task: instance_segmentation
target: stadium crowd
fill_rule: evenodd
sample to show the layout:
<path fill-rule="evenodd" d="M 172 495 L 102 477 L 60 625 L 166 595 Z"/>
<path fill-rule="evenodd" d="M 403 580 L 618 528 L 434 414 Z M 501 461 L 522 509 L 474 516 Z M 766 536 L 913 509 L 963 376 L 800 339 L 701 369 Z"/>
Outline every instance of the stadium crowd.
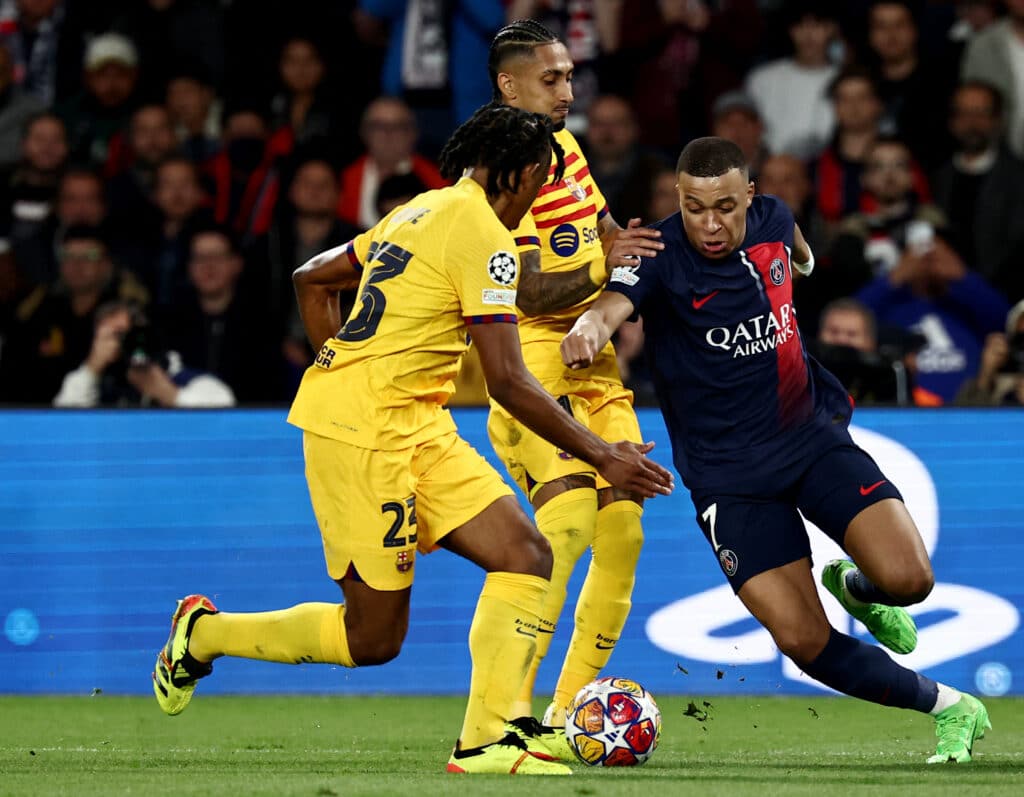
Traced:
<path fill-rule="evenodd" d="M 804 340 L 863 403 L 1024 405 L 1024 0 L 838 0 L 828 3 L 793 0 L 271 0 L 0 0 L 0 401 L 6 404 L 211 406 L 288 403 L 312 357 L 296 313 L 290 273 L 317 252 L 341 244 L 416 193 L 445 184 L 434 161 L 451 130 L 491 99 L 485 59 L 492 36 L 505 21 L 533 16 L 561 34 L 575 62 L 574 105 L 567 124 L 585 143 L 590 168 L 616 219 L 653 222 L 678 210 L 675 161 L 684 143 L 708 133 L 737 142 L 749 161 L 758 191 L 777 195 L 790 206 L 818 260 L 814 277 L 798 282 L 796 304 Z M 624 325 L 617 337 L 622 373 L 641 403 L 651 398 L 639 323 Z M 481 401 L 479 370 L 470 364 L 458 395 L 463 403 Z"/>

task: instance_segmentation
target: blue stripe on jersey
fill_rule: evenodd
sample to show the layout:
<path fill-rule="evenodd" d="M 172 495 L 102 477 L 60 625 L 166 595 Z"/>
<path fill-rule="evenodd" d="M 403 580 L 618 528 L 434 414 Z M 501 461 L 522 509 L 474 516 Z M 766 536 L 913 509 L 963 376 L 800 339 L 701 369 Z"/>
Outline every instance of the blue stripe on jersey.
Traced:
<path fill-rule="evenodd" d="M 536 236 L 523 236 L 515 238 L 515 244 L 518 246 L 528 246 L 530 245 L 540 247 L 540 238 Z"/>
<path fill-rule="evenodd" d="M 356 269 L 356 271 L 361 273 L 363 270 L 363 266 L 360 262 L 354 250 L 354 241 L 349 241 L 346 245 L 345 253 L 347 256 L 351 265 Z"/>
<path fill-rule="evenodd" d="M 609 209 L 607 205 L 598 212 L 597 217 L 599 221 L 605 217 L 609 213 Z"/>
<path fill-rule="evenodd" d="M 470 325 L 497 323 L 507 323 L 518 324 L 518 317 L 514 314 L 496 314 L 492 315 L 476 315 L 464 317 L 465 322 Z"/>

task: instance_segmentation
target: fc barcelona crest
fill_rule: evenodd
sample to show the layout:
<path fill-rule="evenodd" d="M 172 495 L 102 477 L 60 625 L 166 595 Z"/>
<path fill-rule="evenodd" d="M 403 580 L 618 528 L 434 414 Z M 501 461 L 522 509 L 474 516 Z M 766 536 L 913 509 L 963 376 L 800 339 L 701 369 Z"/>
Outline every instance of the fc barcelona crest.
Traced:
<path fill-rule="evenodd" d="M 575 181 L 573 177 L 565 177 L 564 182 L 571 195 L 578 201 L 582 201 L 586 199 L 587 194 L 585 189 Z"/>
<path fill-rule="evenodd" d="M 409 551 L 399 551 L 396 556 L 396 569 L 401 573 L 405 573 L 412 569 L 414 563 L 412 555 Z"/>

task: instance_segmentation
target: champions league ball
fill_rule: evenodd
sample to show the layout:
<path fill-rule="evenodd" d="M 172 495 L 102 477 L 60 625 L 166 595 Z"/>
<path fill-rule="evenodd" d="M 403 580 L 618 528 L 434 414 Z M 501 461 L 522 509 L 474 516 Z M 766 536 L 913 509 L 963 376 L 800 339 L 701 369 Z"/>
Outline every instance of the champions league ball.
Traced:
<path fill-rule="evenodd" d="M 565 727 L 567 741 L 580 760 L 591 766 L 635 766 L 646 762 L 657 747 L 661 729 L 661 715 L 652 695 L 634 681 L 622 678 L 605 677 L 593 681 L 578 692 L 567 709 Z"/>

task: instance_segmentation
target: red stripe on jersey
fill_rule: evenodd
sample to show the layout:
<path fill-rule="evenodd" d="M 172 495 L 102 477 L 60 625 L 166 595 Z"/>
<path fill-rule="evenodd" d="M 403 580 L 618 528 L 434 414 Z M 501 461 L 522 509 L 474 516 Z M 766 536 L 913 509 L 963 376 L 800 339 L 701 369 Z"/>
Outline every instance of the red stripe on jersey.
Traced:
<path fill-rule="evenodd" d="M 549 212 L 568 205 L 581 201 L 572 195 L 571 195 L 540 205 L 535 205 L 531 208 L 531 212 L 535 215 L 540 213 Z M 588 185 L 585 190 L 586 197 L 592 196 L 593 191 L 593 185 Z"/>
<path fill-rule="evenodd" d="M 579 153 L 573 152 L 564 158 L 564 166 L 566 169 L 575 163 L 579 158 Z M 549 174 L 554 174 L 557 165 L 554 161 L 549 169 Z"/>
<path fill-rule="evenodd" d="M 349 241 L 346 245 L 345 253 L 347 256 L 350 263 L 357 271 L 362 272 L 363 270 L 363 266 L 359 261 L 354 249 L 353 241 Z"/>
<path fill-rule="evenodd" d="M 592 202 L 583 208 L 572 213 L 552 219 L 541 221 L 536 221 L 535 224 L 538 229 L 552 227 L 566 222 L 573 221 L 595 214 L 595 207 Z"/>
<path fill-rule="evenodd" d="M 516 246 L 540 246 L 540 238 L 535 236 L 524 236 L 522 237 L 518 237 L 514 239 Z"/>
<path fill-rule="evenodd" d="M 517 324 L 518 320 L 516 314 L 494 314 L 492 315 L 483 315 L 465 316 L 464 319 L 467 324 L 472 325 L 496 323 L 508 323 Z"/>
<path fill-rule="evenodd" d="M 589 165 L 585 164 L 580 170 L 573 174 L 568 176 L 573 178 L 577 183 L 581 183 L 583 179 L 590 175 Z"/>

